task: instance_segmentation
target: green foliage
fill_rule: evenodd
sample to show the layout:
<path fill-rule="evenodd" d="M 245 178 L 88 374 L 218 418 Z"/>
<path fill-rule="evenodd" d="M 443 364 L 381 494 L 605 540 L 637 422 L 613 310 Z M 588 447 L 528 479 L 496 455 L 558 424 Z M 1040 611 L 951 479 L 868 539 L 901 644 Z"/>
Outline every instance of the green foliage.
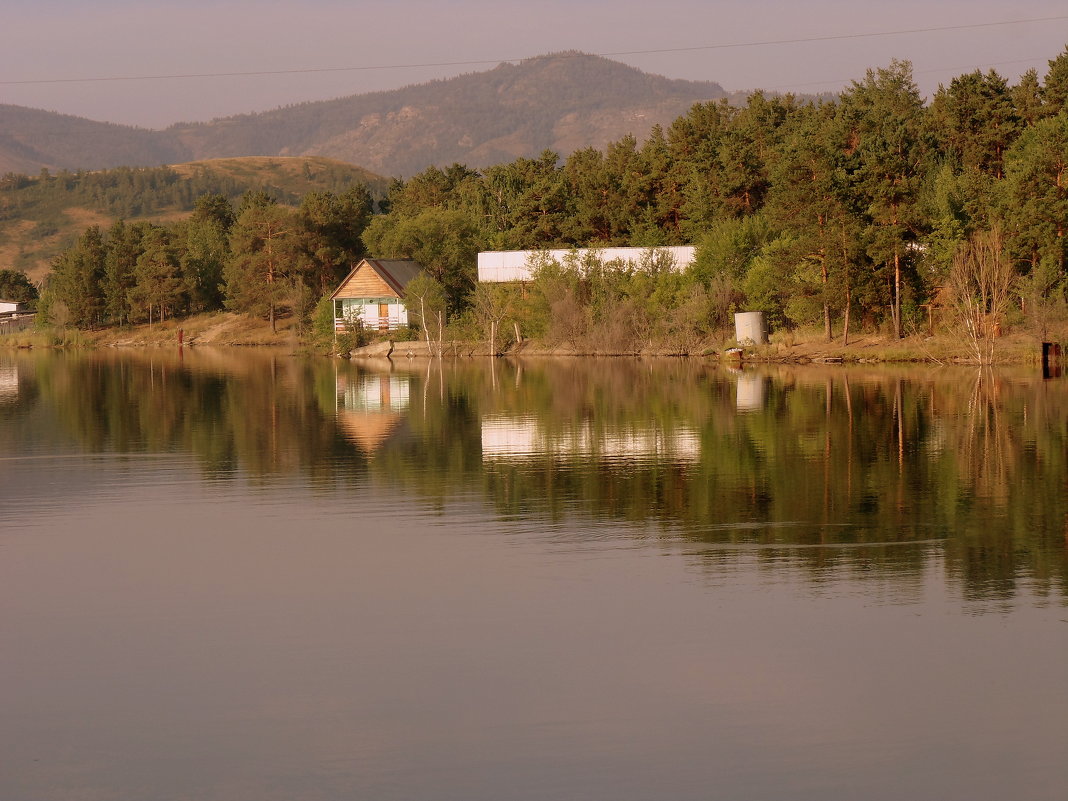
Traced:
<path fill-rule="evenodd" d="M 954 79 L 948 88 L 941 87 L 935 96 L 928 115 L 932 129 L 938 139 L 942 154 L 952 159 L 959 168 L 968 171 L 975 171 L 1001 176 L 1004 153 L 1019 134 L 1020 122 L 1007 81 L 992 70 L 985 75 L 978 71 Z"/>
<path fill-rule="evenodd" d="M 230 238 L 231 256 L 224 270 L 227 309 L 269 319 L 274 331 L 278 314 L 292 299 L 295 283 L 300 280 L 298 222 L 295 213 L 261 196 L 248 198 L 231 231 Z"/>
<path fill-rule="evenodd" d="M 325 192 L 310 193 L 303 198 L 298 212 L 305 255 L 310 266 L 306 279 L 309 286 L 315 287 L 321 293 L 334 288 L 364 253 L 361 237 L 371 219 L 373 203 L 370 193 L 365 187 L 354 187 L 341 195 Z"/>
<path fill-rule="evenodd" d="M 404 302 L 409 314 L 410 324 L 422 330 L 426 341 L 440 340 L 448 315 L 448 306 L 446 289 L 442 283 L 427 272 L 423 272 L 410 281 L 405 290 Z"/>
<path fill-rule="evenodd" d="M 45 232 L 65 226 L 60 197 L 93 191 L 102 205 L 129 203 L 131 186 L 138 188 L 136 202 L 151 205 L 171 192 L 194 211 L 188 219 L 164 225 L 183 287 L 159 307 L 170 313 L 226 307 L 269 317 L 292 312 L 301 324 L 313 306 L 361 256 L 415 259 L 424 265 L 442 295 L 434 298 L 434 340 L 446 325 L 465 325 L 479 336 L 530 336 L 621 353 L 725 332 L 736 309 L 764 309 L 776 325 L 823 323 L 828 339 L 838 324 L 847 340 L 851 318 L 870 330 L 888 325 L 900 335 L 910 312 L 937 297 L 961 244 L 980 231 L 1002 229 L 1018 271 L 1033 276 L 1025 303 L 1056 296 L 1066 277 L 1068 121 L 1059 96 L 1068 50 L 1052 62 L 1043 84 L 1032 70 L 1012 87 L 994 71 L 965 74 L 941 89 L 925 108 L 905 61 L 870 71 L 837 101 L 810 104 L 754 93 L 742 108 L 723 101 L 698 103 L 665 130 L 655 126 L 644 143 L 628 135 L 600 149 L 582 148 L 562 159 L 551 150 L 477 171 L 461 164 L 424 169 L 408 180 L 395 179 L 376 215 L 371 192 L 363 187 L 307 192 L 295 212 L 284 205 L 289 198 L 234 168 L 229 174 L 244 191 L 235 214 L 233 186 L 193 197 L 187 180 L 165 170 L 0 178 L 0 216 L 17 216 L 34 192 L 41 200 L 29 215 Z M 86 326 L 129 321 L 138 261 L 144 256 L 146 225 L 120 224 L 104 235 L 87 236 L 56 258 L 52 285 L 41 302 L 69 324 Z M 697 261 L 685 276 L 652 262 L 635 267 L 574 258 L 539 265 L 534 282 L 522 292 L 498 296 L 496 289 L 477 288 L 475 265 L 478 250 L 660 245 L 697 243 Z M 320 166 L 308 163 L 299 180 L 315 180 Z M 276 234 L 257 231 L 269 217 L 277 221 Z"/>
<path fill-rule="evenodd" d="M 1043 110 L 1046 115 L 1051 116 L 1068 111 L 1068 44 L 1063 51 L 1056 59 L 1048 61 L 1048 70 L 1043 83 L 1041 94 L 1044 106 Z"/>
<path fill-rule="evenodd" d="M 102 324 L 104 313 L 104 295 L 102 286 L 105 270 L 105 249 L 103 236 L 98 228 L 94 226 L 86 230 L 74 247 L 61 254 L 52 264 L 52 273 L 48 286 L 52 298 L 47 305 L 54 316 L 61 303 L 63 309 L 61 325 L 70 324 L 80 328 L 91 328 Z"/>
<path fill-rule="evenodd" d="M 1055 116 L 1042 120 L 1024 132 L 1006 156 L 1007 190 L 1009 201 L 1008 216 L 1014 247 L 1018 255 L 1033 267 L 1046 258 L 1054 260 L 1063 274 L 1066 265 L 1068 214 L 1068 146 L 1068 109 Z"/>
<path fill-rule="evenodd" d="M 189 211 L 197 217 L 213 217 L 226 230 L 233 221 L 232 204 L 252 189 L 288 205 L 296 205 L 305 193 L 317 191 L 342 195 L 368 187 L 375 197 L 382 197 L 386 182 L 356 167 L 313 157 L 299 161 L 312 172 L 311 180 L 296 174 L 296 159 L 226 159 L 160 168 L 117 168 L 105 170 L 51 173 L 47 171 L 33 177 L 11 173 L 0 177 L 0 240 L 6 239 L 20 247 L 19 266 L 27 270 L 44 265 L 62 250 L 72 245 L 78 234 L 76 219 L 84 215 L 107 218 L 104 229 L 117 220 L 163 220 Z"/>
<path fill-rule="evenodd" d="M 727 278 L 733 281 L 742 280 L 754 259 L 768 243 L 774 240 L 775 235 L 766 218 L 760 215 L 739 218 L 725 218 L 714 223 L 710 231 L 698 242 L 693 263 L 690 269 L 693 278 L 707 287 L 717 278 Z"/>
<path fill-rule="evenodd" d="M 465 307 L 477 281 L 476 260 L 480 245 L 478 227 L 469 215 L 461 211 L 445 209 L 433 206 L 409 218 L 397 210 L 374 218 L 363 233 L 363 241 L 368 252 L 378 258 L 394 258 L 413 259 L 419 262 L 444 289 L 449 314 L 457 313 Z"/>
<path fill-rule="evenodd" d="M 334 304 L 330 295 L 324 295 L 317 303 L 312 314 L 311 328 L 313 338 L 316 344 L 322 347 L 332 345 L 335 335 Z"/>
<path fill-rule="evenodd" d="M 795 251 L 790 240 L 778 240 L 766 248 L 753 262 L 744 279 L 745 310 L 765 312 L 769 327 L 774 328 L 793 322 L 788 315 L 788 306 L 793 301 L 791 311 L 797 313 L 804 308 L 797 290 L 801 279 L 795 267 Z M 813 322 L 810 317 L 796 322 Z M 811 284 L 811 277 L 807 283 Z"/>
<path fill-rule="evenodd" d="M 181 276 L 179 258 L 168 231 L 160 228 L 152 228 L 146 231 L 141 243 L 141 253 L 137 257 L 134 272 L 134 284 L 127 293 L 131 306 L 141 319 L 161 321 L 181 310 L 185 303 L 186 286 Z"/>
<path fill-rule="evenodd" d="M 925 122 L 922 100 L 913 81 L 911 63 L 894 61 L 887 69 L 869 70 L 863 82 L 855 82 L 842 98 L 842 111 L 856 145 L 848 171 L 850 186 L 863 213 L 867 254 L 881 269 L 890 297 L 890 308 L 895 337 L 902 336 L 901 309 L 903 286 L 914 278 L 914 263 L 909 257 L 909 244 L 916 240 L 924 228 L 919 202 L 923 180 L 927 174 L 932 143 Z"/>
<path fill-rule="evenodd" d="M 699 342 L 707 338 L 713 313 L 711 293 L 692 277 L 664 267 L 651 252 L 642 264 L 634 265 L 603 260 L 595 250 L 584 254 L 572 253 L 559 262 L 546 256 L 537 257 L 532 265 L 534 280 L 528 288 L 512 289 L 498 300 L 499 319 L 518 324 L 524 336 L 540 337 L 556 345 L 613 354 L 632 353 L 648 348 L 684 353 L 695 351 Z"/>
<path fill-rule="evenodd" d="M 39 296 L 37 288 L 32 284 L 24 273 L 18 271 L 3 269 L 0 273 L 0 299 L 27 304 L 30 308 L 34 307 Z"/>

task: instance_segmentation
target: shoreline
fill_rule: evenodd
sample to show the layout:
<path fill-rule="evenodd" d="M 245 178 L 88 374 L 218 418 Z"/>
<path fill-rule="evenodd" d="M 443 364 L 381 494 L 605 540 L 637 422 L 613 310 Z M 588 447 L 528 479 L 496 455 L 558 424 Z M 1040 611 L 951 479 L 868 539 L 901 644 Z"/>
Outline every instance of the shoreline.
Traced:
<path fill-rule="evenodd" d="M 860 333 L 846 346 L 839 341 L 827 342 L 821 332 L 800 330 L 774 333 L 769 344 L 743 348 L 740 353 L 727 353 L 735 347 L 732 340 L 689 342 L 686 347 L 629 349 L 598 348 L 586 343 L 549 343 L 531 339 L 491 353 L 486 341 L 446 341 L 440 344 L 417 340 L 380 340 L 341 356 L 354 359 L 371 358 L 438 358 L 504 357 L 513 358 L 697 358 L 729 364 L 866 364 L 879 363 L 945 365 L 978 365 L 966 342 L 954 334 L 914 335 L 896 341 L 876 333 Z M 291 319 L 283 319 L 274 333 L 266 322 L 230 312 L 200 315 L 148 325 L 85 331 L 75 329 L 16 332 L 0 336 L 0 350 L 48 348 L 63 349 L 195 347 L 276 347 L 298 352 L 337 356 L 329 348 L 317 344 L 304 332 L 298 332 Z M 993 365 L 1041 365 L 1042 340 L 1024 332 L 1013 330 L 998 339 Z M 1064 341 L 1056 335 L 1049 334 L 1051 341 Z"/>

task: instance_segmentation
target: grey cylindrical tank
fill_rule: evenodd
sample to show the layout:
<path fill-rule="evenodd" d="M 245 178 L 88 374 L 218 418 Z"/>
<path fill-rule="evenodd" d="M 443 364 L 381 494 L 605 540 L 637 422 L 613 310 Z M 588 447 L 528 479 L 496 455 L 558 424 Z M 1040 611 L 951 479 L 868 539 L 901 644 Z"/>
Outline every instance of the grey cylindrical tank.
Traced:
<path fill-rule="evenodd" d="M 741 312 L 735 314 L 736 334 L 736 341 L 741 345 L 756 345 L 767 344 L 767 334 L 765 325 L 764 312 L 756 311 L 754 312 Z"/>

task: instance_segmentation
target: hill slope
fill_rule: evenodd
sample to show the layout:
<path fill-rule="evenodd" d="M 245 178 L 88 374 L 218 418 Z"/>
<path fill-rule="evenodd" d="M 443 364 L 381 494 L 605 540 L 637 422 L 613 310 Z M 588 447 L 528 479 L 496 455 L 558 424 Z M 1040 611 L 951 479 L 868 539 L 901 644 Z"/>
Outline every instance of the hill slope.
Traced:
<path fill-rule="evenodd" d="M 93 121 L 78 117 L 16 106 L 0 104 L 0 174 L 9 173 L 37 174 L 41 169 L 100 169 L 119 166 L 155 166 L 191 160 L 189 153 L 171 133 Z"/>
<path fill-rule="evenodd" d="M 213 160 L 181 164 L 171 167 L 136 169 L 123 168 L 87 173 L 61 173 L 47 177 L 6 176 L 0 179 L 0 269 L 19 269 L 37 281 L 47 273 L 51 258 L 71 244 L 89 225 L 109 226 L 116 220 L 167 220 L 190 212 L 198 196 L 208 193 L 220 193 L 235 201 L 247 190 L 265 190 L 281 202 L 295 204 L 308 191 L 342 192 L 354 184 L 364 184 L 377 199 L 385 196 L 388 180 L 349 164 L 318 157 L 263 157 L 257 158 Z"/>
<path fill-rule="evenodd" d="M 175 125 L 163 131 L 151 131 L 11 106 L 0 106 L 0 172 L 36 173 L 42 168 L 93 169 L 118 166 L 149 166 L 193 160 L 251 156 L 323 156 L 360 165 L 378 174 L 409 176 L 429 166 L 459 162 L 479 168 L 552 149 L 564 155 L 584 146 L 600 147 L 629 133 L 643 139 L 654 124 L 668 125 L 695 103 L 728 96 L 718 83 L 665 79 L 605 58 L 577 53 L 563 53 L 503 64 L 490 70 L 404 88 L 288 107 L 262 113 L 235 116 L 204 123 Z"/>
<path fill-rule="evenodd" d="M 565 155 L 583 146 L 600 147 L 629 133 L 642 139 L 656 122 L 666 126 L 695 103 L 727 96 L 717 83 L 670 80 L 603 58 L 573 52 L 533 58 L 517 64 L 502 64 L 493 69 L 406 88 L 296 106 L 259 114 L 232 117 L 198 125 L 175 126 L 168 130 L 196 159 L 224 155 L 281 154 L 321 155 L 360 164 L 380 174 L 409 176 L 432 164 L 443 166 L 457 161 L 478 168 L 538 154 L 548 147 Z"/>

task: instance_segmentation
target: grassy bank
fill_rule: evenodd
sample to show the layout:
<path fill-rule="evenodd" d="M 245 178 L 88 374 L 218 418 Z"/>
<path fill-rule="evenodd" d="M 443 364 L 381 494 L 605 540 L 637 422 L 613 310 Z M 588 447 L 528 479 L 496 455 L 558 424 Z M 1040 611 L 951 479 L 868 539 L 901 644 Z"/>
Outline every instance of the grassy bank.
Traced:
<path fill-rule="evenodd" d="M 148 325 L 114 327 L 92 331 L 56 327 L 26 331 L 0 336 L 0 347 L 145 347 L 178 346 L 180 337 L 183 345 L 292 346 L 300 345 L 300 338 L 291 320 L 281 320 L 273 333 L 268 322 L 233 313 L 210 313 Z"/>
<path fill-rule="evenodd" d="M 55 328 L 0 335 L 0 347 L 11 348 L 171 347 L 179 345 L 179 334 L 185 346 L 271 346 L 315 350 L 308 330 L 299 333 L 292 318 L 281 318 L 274 333 L 268 322 L 235 313 L 222 312 L 199 315 L 155 324 L 82 331 L 72 328 Z M 768 345 L 746 348 L 743 357 L 748 361 L 789 362 L 936 363 L 967 363 L 974 360 L 967 344 L 960 336 L 945 333 L 932 336 L 915 335 L 898 340 L 875 333 L 855 335 L 847 346 L 838 339 L 828 344 L 820 330 L 798 330 L 774 333 Z M 507 350 L 507 355 L 552 356 L 695 356 L 725 359 L 732 358 L 725 352 L 736 343 L 725 339 L 693 343 L 685 353 L 654 350 L 620 353 L 597 349 L 584 342 L 550 343 L 528 340 Z M 995 357 L 999 364 L 1038 364 L 1042 345 L 1037 337 L 1017 331 L 997 339 Z M 488 343 L 445 340 L 445 356 L 488 356 Z M 398 341 L 394 356 L 423 355 L 428 351 L 424 343 L 405 344 Z M 1068 330 L 1049 333 L 1050 341 L 1068 343 Z M 373 345 L 367 351 L 372 354 L 382 349 Z"/>

